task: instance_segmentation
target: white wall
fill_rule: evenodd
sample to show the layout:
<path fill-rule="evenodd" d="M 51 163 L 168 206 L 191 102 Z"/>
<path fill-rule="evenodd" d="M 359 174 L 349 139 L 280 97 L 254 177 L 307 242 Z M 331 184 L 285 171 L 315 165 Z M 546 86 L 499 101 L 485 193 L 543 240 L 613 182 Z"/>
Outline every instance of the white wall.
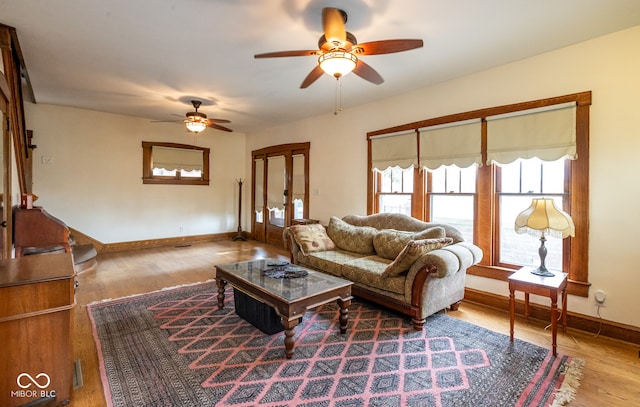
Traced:
<path fill-rule="evenodd" d="M 237 189 L 236 178 L 245 178 L 245 161 L 237 159 L 245 155 L 245 134 L 227 133 L 208 129 L 196 138 L 193 134 L 186 132 L 180 123 L 151 123 L 146 119 L 43 104 L 25 104 L 27 128 L 34 131 L 33 143 L 39 147 L 34 151 L 34 193 L 41 197 L 36 203 L 74 228 L 104 243 L 121 242 L 187 235 L 213 234 L 234 231 L 237 227 Z M 211 148 L 210 165 L 211 182 L 209 186 L 165 185 L 143 185 L 142 180 L 142 141 L 162 141 L 196 145 Z M 52 164 L 43 163 L 42 157 L 51 157 Z"/>
<path fill-rule="evenodd" d="M 605 319 L 640 327 L 640 300 L 637 292 L 640 285 L 640 252 L 637 248 L 637 232 L 640 228 L 636 207 L 640 197 L 640 187 L 636 177 L 640 170 L 640 127 L 637 123 L 640 89 L 640 51 L 640 25 L 633 28 L 565 48 L 423 89 L 397 97 L 354 108 L 346 109 L 337 116 L 328 114 L 273 128 L 250 133 L 247 137 L 246 158 L 255 149 L 276 144 L 310 141 L 310 187 L 311 193 L 310 216 L 327 222 L 330 216 L 343 216 L 347 214 L 366 214 L 367 153 L 366 132 L 443 115 L 591 90 L 594 96 L 591 109 L 590 170 L 590 227 L 589 278 L 592 285 L 591 298 L 569 296 L 568 310 L 582 314 L 597 315 L 592 295 L 596 288 L 608 293 L 606 305 L 600 312 Z M 507 296 L 507 283 L 469 275 L 466 286 Z M 250 163 L 246 162 L 246 172 L 250 174 Z M 344 80 L 360 80 L 355 77 L 348 77 Z M 539 297 L 536 302 L 549 303 Z"/>

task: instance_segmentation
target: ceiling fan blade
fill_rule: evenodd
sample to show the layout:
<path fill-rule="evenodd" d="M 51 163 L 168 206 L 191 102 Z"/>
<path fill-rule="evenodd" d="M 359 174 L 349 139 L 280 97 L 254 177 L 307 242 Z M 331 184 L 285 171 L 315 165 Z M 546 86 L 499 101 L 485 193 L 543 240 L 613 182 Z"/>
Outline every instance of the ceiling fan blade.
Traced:
<path fill-rule="evenodd" d="M 254 55 L 254 58 L 267 58 L 284 57 L 307 56 L 319 56 L 319 50 L 293 50 L 291 51 L 285 51 L 273 52 L 258 54 Z"/>
<path fill-rule="evenodd" d="M 384 40 L 358 44 L 353 47 L 351 51 L 357 55 L 373 55 L 386 54 L 407 51 L 413 49 L 423 47 L 423 40 L 419 39 L 398 39 L 396 40 Z"/>
<path fill-rule="evenodd" d="M 303 89 L 306 88 L 316 81 L 318 78 L 322 76 L 324 72 L 320 67 L 318 64 L 307 76 L 299 87 Z"/>
<path fill-rule="evenodd" d="M 343 47 L 347 37 L 345 26 L 346 15 L 341 9 L 327 7 L 322 9 L 322 23 L 325 39 L 335 47 Z"/>
<path fill-rule="evenodd" d="M 149 121 L 152 123 L 173 123 L 182 122 L 185 120 L 181 119 L 179 120 L 155 120 Z"/>
<path fill-rule="evenodd" d="M 378 85 L 384 82 L 384 80 L 377 71 L 376 71 L 370 66 L 361 60 L 359 59 L 353 73 L 370 82 Z"/>
<path fill-rule="evenodd" d="M 207 120 L 211 123 L 231 123 L 231 121 L 224 119 L 211 119 L 211 118 Z"/>
<path fill-rule="evenodd" d="M 208 127 L 220 130 L 227 132 L 233 132 L 233 130 L 223 126 L 215 124 L 215 123 L 208 122 L 207 124 L 207 128 Z"/>

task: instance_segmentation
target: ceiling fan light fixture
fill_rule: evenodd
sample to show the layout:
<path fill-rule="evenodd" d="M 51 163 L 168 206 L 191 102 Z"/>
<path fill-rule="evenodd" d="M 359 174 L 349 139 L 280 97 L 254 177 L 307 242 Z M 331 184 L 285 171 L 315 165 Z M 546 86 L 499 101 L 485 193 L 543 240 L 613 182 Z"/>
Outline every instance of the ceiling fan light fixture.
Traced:
<path fill-rule="evenodd" d="M 196 116 L 192 116 L 185 120 L 186 128 L 190 131 L 197 134 L 201 132 L 206 129 L 207 125 L 204 119 L 200 117 Z"/>
<path fill-rule="evenodd" d="M 329 75 L 334 77 L 339 78 L 348 74 L 354 70 L 358 61 L 357 56 L 345 51 L 330 51 L 320 56 L 318 60 L 319 65 L 322 70 Z"/>

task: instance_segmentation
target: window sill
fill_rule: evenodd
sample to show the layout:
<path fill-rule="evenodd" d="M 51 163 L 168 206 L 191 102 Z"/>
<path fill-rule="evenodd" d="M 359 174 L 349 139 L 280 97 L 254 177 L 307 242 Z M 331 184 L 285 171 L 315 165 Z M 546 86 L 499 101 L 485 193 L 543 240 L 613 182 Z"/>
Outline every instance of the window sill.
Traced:
<path fill-rule="evenodd" d="M 143 184 L 158 184 L 181 185 L 210 185 L 210 180 L 192 179 L 169 179 L 147 178 L 142 178 Z"/>

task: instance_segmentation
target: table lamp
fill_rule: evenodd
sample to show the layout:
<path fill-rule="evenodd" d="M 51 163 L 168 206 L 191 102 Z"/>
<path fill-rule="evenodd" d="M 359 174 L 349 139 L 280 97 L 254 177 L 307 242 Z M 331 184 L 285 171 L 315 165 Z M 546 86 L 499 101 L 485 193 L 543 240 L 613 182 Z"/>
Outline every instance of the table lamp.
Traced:
<path fill-rule="evenodd" d="M 569 236 L 575 236 L 575 228 L 571 216 L 555 206 L 553 199 L 547 198 L 534 198 L 530 206 L 516 217 L 514 229 L 518 234 L 527 233 L 540 238 L 541 244 L 539 250 L 540 262 L 540 266 L 531 272 L 536 275 L 549 277 L 555 275 L 545 267 L 545 260 L 547 253 L 545 243 L 547 235 L 560 238 L 565 238 Z"/>

